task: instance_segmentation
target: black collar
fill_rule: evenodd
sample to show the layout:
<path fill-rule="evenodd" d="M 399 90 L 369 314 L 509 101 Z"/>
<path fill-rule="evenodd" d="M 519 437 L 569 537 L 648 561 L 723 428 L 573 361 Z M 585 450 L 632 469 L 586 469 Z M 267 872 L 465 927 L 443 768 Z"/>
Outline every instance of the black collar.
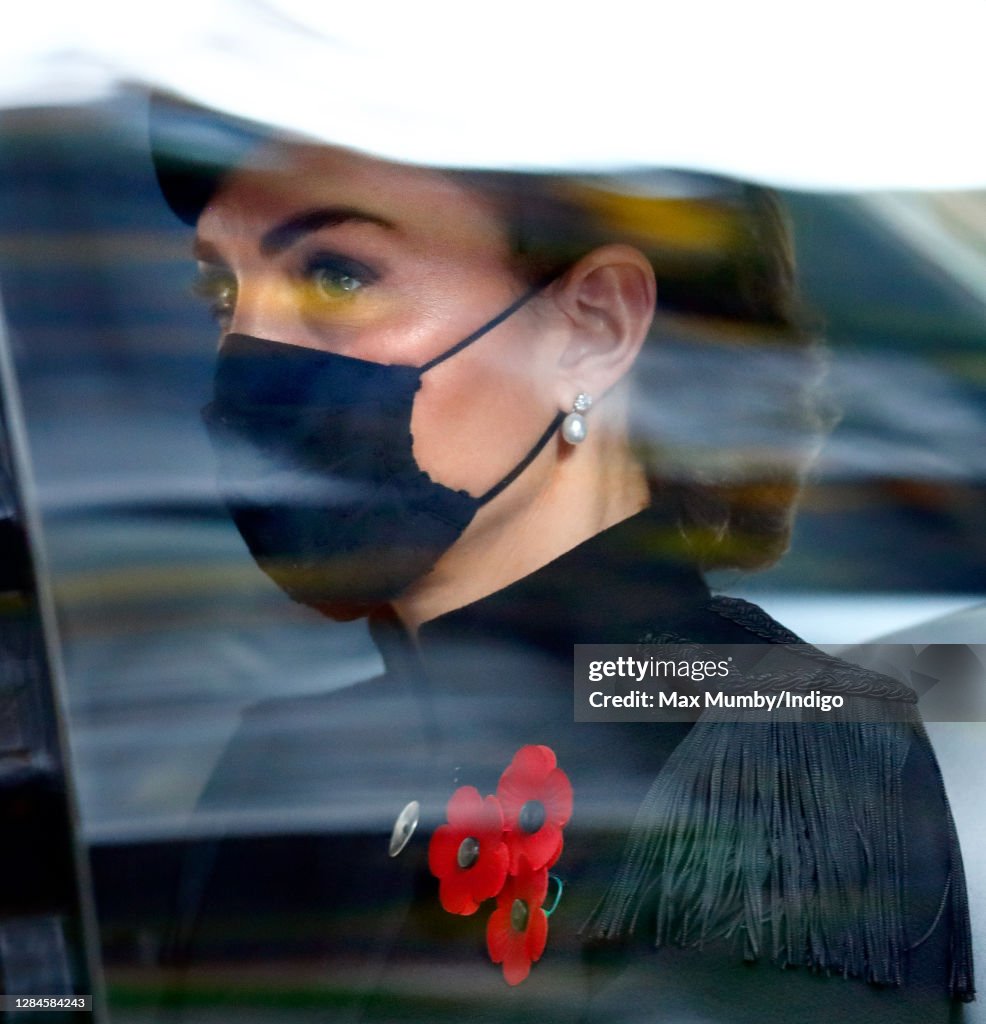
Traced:
<path fill-rule="evenodd" d="M 700 573 L 688 556 L 675 518 L 656 504 L 599 533 L 529 575 L 492 594 L 421 625 L 416 643 L 423 656 L 447 642 L 520 644 L 569 661 L 574 643 L 637 643 L 645 634 L 666 629 L 674 632 L 674 624 L 689 620 L 708 603 L 710 593 Z M 399 668 L 414 652 L 391 608 L 370 616 L 370 629 L 389 669 Z"/>

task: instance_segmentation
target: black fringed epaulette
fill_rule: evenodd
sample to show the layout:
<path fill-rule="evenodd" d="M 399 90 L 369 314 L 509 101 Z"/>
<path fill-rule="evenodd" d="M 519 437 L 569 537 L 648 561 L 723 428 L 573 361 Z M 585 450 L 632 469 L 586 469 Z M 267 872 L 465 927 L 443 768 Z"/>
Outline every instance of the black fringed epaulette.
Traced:
<path fill-rule="evenodd" d="M 615 879 L 583 931 L 601 940 L 625 937 L 648 919 L 657 945 L 698 946 L 718 939 L 740 939 L 745 959 L 769 958 L 781 966 L 797 965 L 892 986 L 905 984 L 905 852 L 902 775 L 911 742 L 929 743 L 916 711 L 914 691 L 888 677 L 853 666 L 812 647 L 745 600 L 713 597 L 709 609 L 772 643 L 798 645 L 794 666 L 779 673 L 754 673 L 741 682 L 739 689 L 814 689 L 843 695 L 843 708 L 826 713 L 824 721 L 766 714 L 743 722 L 732 709 L 707 708 L 657 776 L 636 817 Z M 946 897 L 952 918 L 950 984 L 952 997 L 969 1001 L 974 995 L 968 904 L 957 838 L 950 813 L 946 811 L 951 875 Z M 641 638 L 640 643 L 690 643 L 689 639 L 655 631 Z"/>

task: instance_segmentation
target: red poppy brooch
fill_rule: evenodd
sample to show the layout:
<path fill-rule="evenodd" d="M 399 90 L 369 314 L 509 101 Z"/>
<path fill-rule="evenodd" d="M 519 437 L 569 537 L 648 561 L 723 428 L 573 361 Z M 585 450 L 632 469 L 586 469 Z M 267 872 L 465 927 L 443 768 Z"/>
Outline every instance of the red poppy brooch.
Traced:
<path fill-rule="evenodd" d="M 487 924 L 487 948 L 492 961 L 501 965 L 506 982 L 515 986 L 525 979 L 545 948 L 548 931 L 548 918 L 560 899 L 561 882 L 552 876 L 558 887 L 552 908 L 544 909 L 549 882 L 548 870 L 559 859 L 563 845 L 562 831 L 572 815 L 573 790 L 567 775 L 558 767 L 554 752 L 543 744 L 521 747 L 501 777 L 495 795 L 482 797 L 476 787 L 462 786 L 452 795 L 447 808 L 448 822 L 437 829 L 429 843 L 429 869 L 439 880 L 439 897 L 442 907 L 451 914 L 472 915 L 483 901 L 496 897 L 497 905 Z"/>

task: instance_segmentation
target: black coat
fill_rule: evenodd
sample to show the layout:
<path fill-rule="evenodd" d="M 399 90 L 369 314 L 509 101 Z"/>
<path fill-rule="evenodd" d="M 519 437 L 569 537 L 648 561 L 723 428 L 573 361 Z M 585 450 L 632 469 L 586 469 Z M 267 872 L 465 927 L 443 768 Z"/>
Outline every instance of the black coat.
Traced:
<path fill-rule="evenodd" d="M 168 1001 L 193 1005 L 216 989 L 255 990 L 309 1000 L 309 1020 L 599 1020 L 603 1021 L 946 1020 L 953 1001 L 971 996 L 967 913 L 961 863 L 937 765 L 902 687 L 821 656 L 803 668 L 820 687 L 856 691 L 856 699 L 899 712 L 857 731 L 851 724 L 812 730 L 799 752 L 783 754 L 715 722 L 577 723 L 573 722 L 572 644 L 683 640 L 706 644 L 765 644 L 797 639 L 751 604 L 711 596 L 699 573 L 674 552 L 673 529 L 651 510 L 604 532 L 524 580 L 423 626 L 414 644 L 384 611 L 370 623 L 388 669 L 386 675 L 314 697 L 267 701 L 249 711 L 203 796 L 203 807 L 222 814 L 246 802 L 278 812 L 280 834 L 212 840 L 191 846 L 184 864 L 166 959 Z M 428 843 L 455 788 L 468 784 L 490 794 L 516 750 L 529 743 L 550 746 L 573 785 L 574 808 L 561 857 L 551 871 L 564 886 L 542 957 L 522 984 L 509 987 L 485 950 L 485 929 L 492 901 L 470 917 L 445 913 L 427 862 Z M 766 800 L 723 799 L 721 782 L 732 778 L 740 791 L 782 773 L 790 790 L 774 801 L 764 846 L 742 842 Z M 397 857 L 387 850 L 395 818 L 411 800 L 421 805 L 418 827 Z M 321 793 L 317 807 L 298 805 L 298 793 Z M 697 833 L 688 822 L 705 813 L 707 821 Z"/>

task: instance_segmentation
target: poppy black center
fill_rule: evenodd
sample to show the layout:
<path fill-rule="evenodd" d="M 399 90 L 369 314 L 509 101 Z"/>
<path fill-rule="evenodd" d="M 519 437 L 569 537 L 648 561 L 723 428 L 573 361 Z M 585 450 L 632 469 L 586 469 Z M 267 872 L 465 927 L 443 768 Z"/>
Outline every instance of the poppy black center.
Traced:
<path fill-rule="evenodd" d="M 537 831 L 544 825 L 546 818 L 546 812 L 543 803 L 538 800 L 529 800 L 522 805 L 518 817 L 518 824 L 521 830 L 529 834 Z"/>
<path fill-rule="evenodd" d="M 526 902 L 518 898 L 514 900 L 511 909 L 511 926 L 515 931 L 522 932 L 526 930 L 529 919 L 529 909 Z"/>
<path fill-rule="evenodd" d="M 466 837 L 461 842 L 457 852 L 457 862 L 459 867 L 463 869 L 467 869 L 473 866 L 479 858 L 480 848 L 479 841 L 473 837 Z"/>

